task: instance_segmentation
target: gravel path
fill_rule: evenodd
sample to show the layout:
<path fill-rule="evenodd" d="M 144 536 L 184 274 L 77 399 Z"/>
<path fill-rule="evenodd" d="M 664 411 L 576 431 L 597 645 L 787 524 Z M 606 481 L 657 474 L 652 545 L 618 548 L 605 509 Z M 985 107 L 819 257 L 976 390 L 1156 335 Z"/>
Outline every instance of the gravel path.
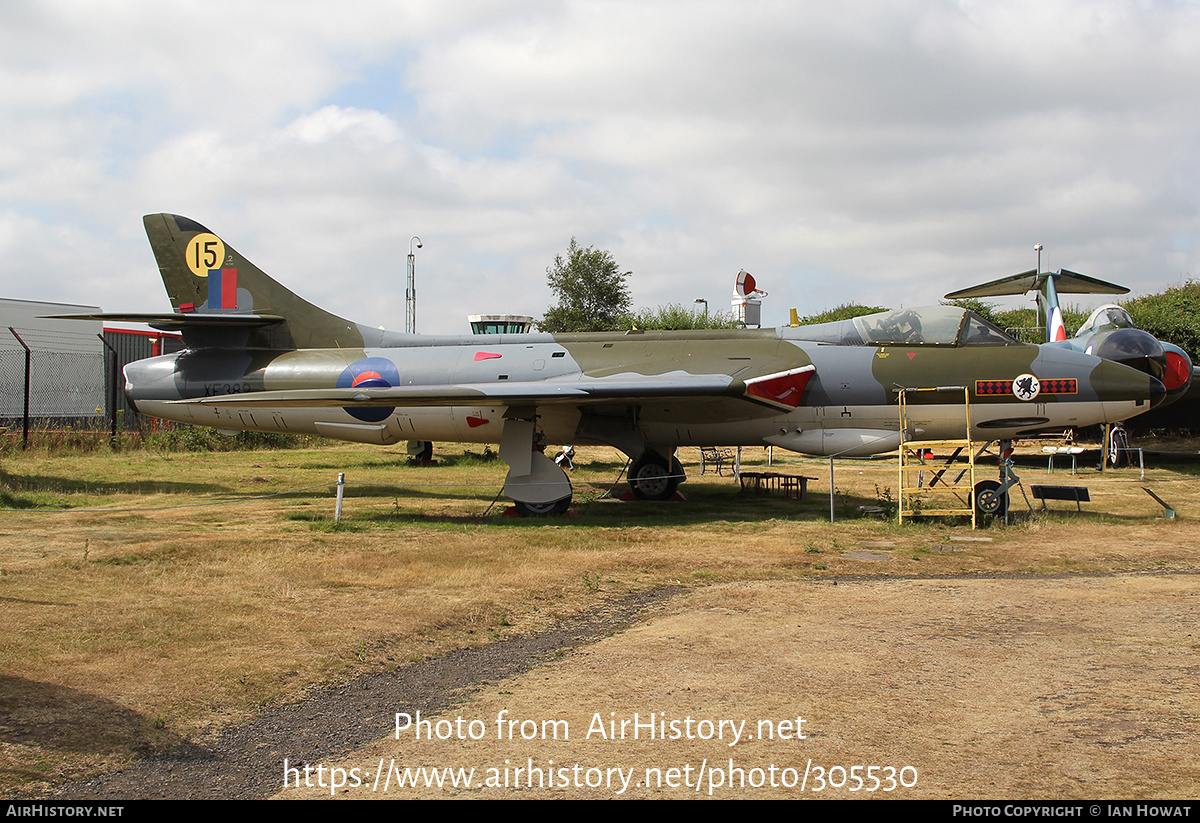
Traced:
<path fill-rule="evenodd" d="M 283 759 L 300 768 L 305 763 L 329 762 L 392 732 L 396 712 L 431 714 L 444 711 L 485 685 L 529 671 L 559 651 L 587 645 L 637 622 L 646 609 L 684 590 L 677 587 L 665 587 L 630 595 L 601 605 L 566 620 L 556 628 L 479 647 L 454 651 L 441 658 L 360 676 L 344 684 L 318 690 L 299 702 L 270 709 L 250 723 L 227 730 L 211 745 L 184 744 L 142 760 L 131 768 L 58 787 L 55 796 L 76 799 L 256 799 L 270 796 L 281 788 Z"/>

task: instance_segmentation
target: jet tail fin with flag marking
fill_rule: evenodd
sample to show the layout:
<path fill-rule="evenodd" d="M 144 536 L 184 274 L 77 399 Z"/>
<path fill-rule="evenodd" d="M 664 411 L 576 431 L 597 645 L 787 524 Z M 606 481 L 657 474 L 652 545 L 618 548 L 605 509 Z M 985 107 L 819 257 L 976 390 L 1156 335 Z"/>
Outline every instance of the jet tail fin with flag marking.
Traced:
<path fill-rule="evenodd" d="M 179 215 L 162 213 L 144 216 L 144 226 L 175 314 L 162 316 L 154 325 L 182 329 L 187 345 L 221 345 L 222 335 L 239 328 L 248 348 L 361 348 L 365 341 L 360 326 L 310 304 L 268 276 L 209 229 L 195 221 Z"/>

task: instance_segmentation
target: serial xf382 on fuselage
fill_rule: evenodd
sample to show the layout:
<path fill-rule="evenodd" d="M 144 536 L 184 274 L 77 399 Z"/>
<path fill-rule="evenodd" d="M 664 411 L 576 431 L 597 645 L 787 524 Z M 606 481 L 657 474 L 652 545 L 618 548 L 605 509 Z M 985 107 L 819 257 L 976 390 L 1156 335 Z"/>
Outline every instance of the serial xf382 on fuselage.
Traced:
<path fill-rule="evenodd" d="M 504 491 L 525 515 L 564 512 L 572 494 L 567 476 L 538 450 L 538 443 L 613 445 L 631 458 L 630 485 L 640 498 L 669 498 L 684 475 L 674 452 L 681 446 L 776 446 L 811 455 L 865 455 L 895 450 L 905 440 L 963 437 L 963 391 L 910 394 L 906 431 L 901 433 L 896 392 L 901 388 L 966 387 L 970 394 L 972 437 L 981 440 L 1007 439 L 1039 431 L 1119 421 L 1147 410 L 1165 395 L 1162 382 L 1140 370 L 1079 351 L 1020 343 L 978 316 L 953 305 L 900 310 L 815 326 L 760 330 L 463 336 L 412 336 L 352 323 L 307 303 L 263 273 L 208 229 L 185 217 L 161 213 L 143 219 L 174 311 L 158 315 L 103 315 L 183 332 L 185 351 L 129 364 L 125 370 L 127 396 L 140 413 L 224 430 L 310 433 L 336 439 L 384 445 L 413 440 L 498 443 L 509 468 Z"/>

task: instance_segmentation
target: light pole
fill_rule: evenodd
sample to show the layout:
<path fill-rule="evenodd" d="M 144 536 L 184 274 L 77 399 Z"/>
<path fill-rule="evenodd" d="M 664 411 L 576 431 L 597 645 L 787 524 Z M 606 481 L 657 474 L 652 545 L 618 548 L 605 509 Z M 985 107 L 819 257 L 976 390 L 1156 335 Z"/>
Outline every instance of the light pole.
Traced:
<path fill-rule="evenodd" d="M 1043 250 L 1043 245 L 1039 243 L 1034 245 L 1034 249 L 1037 253 L 1037 272 L 1040 273 L 1041 271 L 1041 253 Z"/>
<path fill-rule="evenodd" d="M 694 300 L 695 304 L 704 304 L 704 318 L 707 319 L 708 309 L 708 302 L 706 299 L 698 298 Z"/>
<path fill-rule="evenodd" d="M 409 252 L 407 258 L 406 316 L 406 334 L 416 334 L 416 299 L 415 276 L 415 258 L 413 244 L 415 240 L 416 249 L 423 248 L 419 237 L 413 236 L 410 240 Z"/>

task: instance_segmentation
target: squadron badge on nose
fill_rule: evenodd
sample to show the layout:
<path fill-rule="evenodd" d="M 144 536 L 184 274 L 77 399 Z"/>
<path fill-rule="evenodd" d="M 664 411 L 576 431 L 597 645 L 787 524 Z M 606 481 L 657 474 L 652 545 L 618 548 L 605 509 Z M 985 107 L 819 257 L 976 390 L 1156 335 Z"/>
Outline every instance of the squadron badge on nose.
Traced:
<path fill-rule="evenodd" d="M 1040 384 L 1036 376 L 1027 373 L 1019 376 L 1013 380 L 1012 387 L 1013 394 L 1020 399 L 1024 401 L 1032 400 L 1038 396 L 1040 389 Z"/>

